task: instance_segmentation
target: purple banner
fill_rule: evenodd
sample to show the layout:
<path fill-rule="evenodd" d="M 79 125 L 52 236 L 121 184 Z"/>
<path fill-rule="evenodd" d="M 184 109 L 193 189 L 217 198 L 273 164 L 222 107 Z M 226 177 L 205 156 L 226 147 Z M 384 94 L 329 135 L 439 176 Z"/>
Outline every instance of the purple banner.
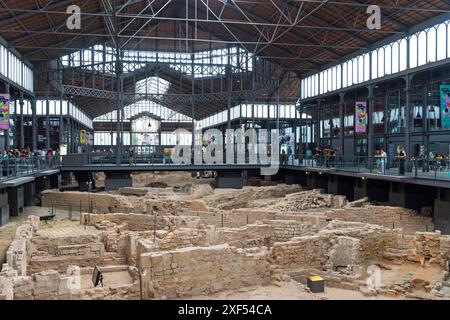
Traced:
<path fill-rule="evenodd" d="M 366 133 L 367 131 L 367 102 L 363 101 L 359 102 L 356 102 L 355 123 L 355 129 L 356 133 Z"/>
<path fill-rule="evenodd" d="M 0 94 L 0 109 L 2 113 L 1 115 L 0 124 L 0 130 L 8 130 L 10 127 L 10 95 L 8 94 Z"/>

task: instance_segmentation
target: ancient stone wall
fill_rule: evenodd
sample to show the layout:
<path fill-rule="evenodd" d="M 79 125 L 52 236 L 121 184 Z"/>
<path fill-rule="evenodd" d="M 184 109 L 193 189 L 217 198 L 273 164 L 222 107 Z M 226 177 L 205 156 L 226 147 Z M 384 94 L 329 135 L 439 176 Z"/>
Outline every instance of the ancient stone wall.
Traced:
<path fill-rule="evenodd" d="M 310 209 L 323 208 L 340 208 L 346 205 L 347 203 L 345 196 L 326 194 L 325 195 L 324 190 L 318 189 L 314 189 L 316 190 L 299 192 L 286 195 L 284 199 L 269 206 L 270 210 L 275 210 L 281 212 L 293 212 Z"/>
<path fill-rule="evenodd" d="M 307 223 L 299 221 L 293 220 L 263 220 L 263 224 L 269 225 L 273 232 L 273 241 L 278 242 L 283 242 L 288 241 L 295 237 L 298 237 L 317 234 L 316 233 L 320 230 L 320 226 L 314 223 Z"/>
<path fill-rule="evenodd" d="M 27 218 L 26 222 L 21 225 L 17 228 L 15 236 L 10 246 L 7 251 L 7 264 L 12 268 L 18 271 L 18 276 L 25 276 L 27 273 L 27 265 L 30 258 L 31 252 L 30 246 L 34 233 L 39 227 L 39 217 L 31 216 Z"/>
<path fill-rule="evenodd" d="M 57 190 L 46 190 L 42 192 L 41 202 L 43 207 L 53 207 L 68 210 L 70 209 L 76 212 L 78 211 L 87 212 L 91 210 L 96 213 L 103 214 L 118 212 L 127 213 L 135 211 L 130 197 L 104 193 L 90 193 L 69 191 L 61 192 Z"/>
<path fill-rule="evenodd" d="M 289 194 L 301 191 L 302 187 L 298 185 L 276 185 L 278 186 L 260 188 L 254 187 L 246 187 L 242 190 L 224 192 L 205 197 L 203 202 L 208 206 L 214 208 L 225 210 L 231 210 L 246 207 L 250 207 L 249 202 L 260 199 L 281 198 Z"/>
<path fill-rule="evenodd" d="M 307 236 L 293 239 L 287 242 L 283 242 L 275 243 L 270 252 L 268 258 L 271 263 L 284 269 L 294 269 L 311 268 L 324 269 L 328 259 L 327 254 L 331 247 L 331 244 L 327 238 L 317 235 L 313 236 Z"/>
<path fill-rule="evenodd" d="M 450 267 L 448 264 L 450 260 L 450 236 L 442 236 L 439 232 L 432 233 L 420 232 L 415 234 L 415 248 L 416 254 L 421 257 L 423 263 L 429 262 L 431 264 L 438 264 L 446 268 Z"/>
<path fill-rule="evenodd" d="M 202 248 L 186 248 L 169 251 L 141 254 L 140 265 L 147 272 L 143 278 L 143 289 L 145 297 L 163 298 L 173 298 L 197 295 L 206 295 L 226 290 L 231 290 L 256 285 L 263 285 L 269 283 L 271 273 L 269 264 L 266 259 L 266 251 L 258 249 L 252 251 L 234 248 L 227 245 L 220 245 Z"/>
<path fill-rule="evenodd" d="M 431 218 L 421 216 L 407 209 L 396 207 L 388 207 L 367 205 L 361 208 L 355 208 L 347 207 L 339 209 L 334 209 L 326 212 L 325 214 L 328 219 L 347 221 L 353 221 L 383 226 L 387 228 L 402 228 L 404 233 L 413 234 L 416 232 L 421 232 L 434 231 L 434 226 Z"/>
<path fill-rule="evenodd" d="M 335 252 L 342 252 L 345 260 L 357 264 L 362 264 L 382 258 L 383 254 L 387 248 L 397 247 L 398 230 L 392 230 L 379 226 L 359 224 L 357 223 L 347 224 L 338 222 L 332 223 L 329 229 L 320 231 L 315 236 L 305 236 L 293 239 L 287 242 L 283 242 L 275 243 L 269 254 L 269 258 L 272 263 L 287 269 L 315 268 L 319 270 L 327 270 L 338 265 L 341 266 L 342 262 L 335 260 L 343 258 Z"/>
<path fill-rule="evenodd" d="M 103 214 L 93 214 L 83 213 L 80 218 L 81 224 L 88 225 L 95 225 L 105 221 L 109 221 L 118 224 L 127 224 L 130 231 L 147 231 L 152 230 L 156 227 L 157 230 L 170 230 L 181 227 L 198 228 L 202 225 L 202 223 L 199 217 L 187 216 L 163 216 L 157 215 L 155 220 L 155 215 L 135 214 L 130 214 L 118 213 L 102 215 Z"/>

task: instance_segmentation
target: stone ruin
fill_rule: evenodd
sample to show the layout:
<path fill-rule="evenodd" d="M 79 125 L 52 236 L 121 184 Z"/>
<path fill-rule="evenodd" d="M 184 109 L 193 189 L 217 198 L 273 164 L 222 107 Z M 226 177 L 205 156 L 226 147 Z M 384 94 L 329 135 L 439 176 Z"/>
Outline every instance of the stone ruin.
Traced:
<path fill-rule="evenodd" d="M 70 222 L 52 227 L 40 225 L 38 217 L 31 216 L 17 231 L 0 274 L 0 299 L 140 299 L 141 293 L 144 299 L 173 299 L 213 295 L 224 291 L 294 282 L 307 294 L 306 278 L 311 275 L 321 275 L 326 281 L 327 286 L 357 291 L 365 295 L 435 299 L 450 298 L 448 277 L 450 254 L 450 238 L 435 230 L 431 219 L 406 209 L 371 205 L 366 200 L 348 204 L 344 197 L 324 194 L 321 190 L 303 191 L 300 186 L 279 185 L 264 187 L 247 187 L 242 190 L 207 190 L 200 198 L 195 188 L 127 188 L 115 194 L 107 193 L 92 194 L 51 191 L 44 192 L 43 204 L 63 208 L 71 201 L 81 203 L 82 210 L 78 222 Z M 90 280 L 94 266 L 99 266 L 105 276 L 105 286 L 94 288 Z M 378 272 L 383 282 L 369 285 L 372 275 Z M 93 199 L 92 212 L 85 212 L 83 205 L 89 205 L 88 198 Z"/>

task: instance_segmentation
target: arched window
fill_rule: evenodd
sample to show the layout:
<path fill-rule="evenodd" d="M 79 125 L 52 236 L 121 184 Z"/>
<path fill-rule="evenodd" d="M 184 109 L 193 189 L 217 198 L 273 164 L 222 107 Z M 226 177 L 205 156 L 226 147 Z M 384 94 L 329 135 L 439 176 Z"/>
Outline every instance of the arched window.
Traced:
<path fill-rule="evenodd" d="M 442 60 L 446 58 L 447 42 L 447 36 L 446 34 L 447 26 L 445 23 L 441 23 L 443 24 L 440 24 L 437 30 L 437 60 Z"/>
<path fill-rule="evenodd" d="M 362 56 L 358 57 L 358 83 L 360 83 L 364 81 L 364 57 L 361 55 Z"/>
<path fill-rule="evenodd" d="M 323 71 L 322 71 L 319 76 L 319 80 L 320 94 L 323 94 L 324 92 L 323 79 L 324 81 L 323 75 Z"/>
<path fill-rule="evenodd" d="M 301 98 L 304 99 L 305 97 L 305 81 L 306 80 L 302 79 L 301 84 Z"/>
<path fill-rule="evenodd" d="M 336 90 L 336 80 L 335 67 L 331 68 L 330 67 L 330 72 L 332 79 L 331 86 L 332 90 Z"/>
<path fill-rule="evenodd" d="M 374 79 L 378 78 L 378 51 L 374 50 L 372 53 L 372 79 Z"/>
<path fill-rule="evenodd" d="M 318 95 L 319 93 L 319 89 L 318 91 L 319 87 L 318 89 L 319 78 L 318 74 L 314 74 L 316 75 L 313 77 L 315 77 L 314 81 L 315 85 L 315 90 L 314 95 Z"/>
<path fill-rule="evenodd" d="M 436 28 L 433 27 L 428 30 L 427 37 L 427 63 L 434 62 L 436 61 L 436 45 L 437 47 L 436 41 L 437 31 L 436 33 Z"/>
<path fill-rule="evenodd" d="M 342 65 L 343 73 L 343 87 L 347 87 L 348 85 L 348 64 L 347 62 Z"/>
<path fill-rule="evenodd" d="M 418 66 L 418 40 L 417 35 L 413 35 L 410 39 L 410 68 L 414 68 Z M 402 51 L 402 46 L 401 49 Z"/>
<path fill-rule="evenodd" d="M 343 66 L 339 65 L 337 67 L 337 89 L 341 89 L 342 87 L 342 67 Z"/>
<path fill-rule="evenodd" d="M 327 70 L 328 76 L 328 91 L 332 91 L 332 83 L 333 81 L 331 69 L 329 69 Z"/>
<path fill-rule="evenodd" d="M 370 73 L 370 53 L 366 53 L 364 56 L 364 81 L 369 81 L 371 76 Z"/>
<path fill-rule="evenodd" d="M 328 91 L 328 74 L 325 70 L 324 72 L 324 93 L 327 93 Z"/>
<path fill-rule="evenodd" d="M 418 67 L 427 63 L 427 33 L 424 31 L 423 31 L 419 33 L 418 40 Z"/>
<path fill-rule="evenodd" d="M 358 62 L 357 58 L 353 58 L 355 59 L 352 59 L 353 71 L 353 84 L 357 84 L 359 83 L 358 78 Z"/>
<path fill-rule="evenodd" d="M 354 85 L 353 84 L 353 64 L 351 60 L 349 61 L 348 62 L 348 86 Z"/>
<path fill-rule="evenodd" d="M 391 45 L 389 45 L 385 47 L 385 74 L 388 75 L 392 73 L 392 49 Z"/>
<path fill-rule="evenodd" d="M 385 56 L 384 52 L 384 48 L 380 48 L 378 51 L 378 75 L 379 77 L 383 77 L 385 75 L 384 72 L 385 61 L 384 60 Z"/>
<path fill-rule="evenodd" d="M 394 42 L 392 46 L 392 73 L 396 73 L 399 72 L 399 55 L 400 57 L 399 48 L 399 44 L 398 42 Z"/>

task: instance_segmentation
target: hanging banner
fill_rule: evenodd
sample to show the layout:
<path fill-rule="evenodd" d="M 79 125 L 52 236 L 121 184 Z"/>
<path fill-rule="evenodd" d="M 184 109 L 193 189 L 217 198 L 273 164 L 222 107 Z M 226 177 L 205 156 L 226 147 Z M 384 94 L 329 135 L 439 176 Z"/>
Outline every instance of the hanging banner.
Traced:
<path fill-rule="evenodd" d="M 80 130 L 80 144 L 86 144 L 87 142 L 87 131 L 85 130 Z"/>
<path fill-rule="evenodd" d="M 366 133 L 367 131 L 367 102 L 363 101 L 365 102 L 356 102 L 355 123 L 355 129 L 356 133 Z"/>
<path fill-rule="evenodd" d="M 441 126 L 445 128 L 446 127 L 450 127 L 450 85 L 441 85 L 440 87 L 441 99 L 441 109 L 440 107 L 441 115 Z"/>
<path fill-rule="evenodd" d="M 1 115 L 0 124 L 0 130 L 8 130 L 10 127 L 10 95 L 8 94 L 0 94 L 0 109 L 2 113 Z"/>

